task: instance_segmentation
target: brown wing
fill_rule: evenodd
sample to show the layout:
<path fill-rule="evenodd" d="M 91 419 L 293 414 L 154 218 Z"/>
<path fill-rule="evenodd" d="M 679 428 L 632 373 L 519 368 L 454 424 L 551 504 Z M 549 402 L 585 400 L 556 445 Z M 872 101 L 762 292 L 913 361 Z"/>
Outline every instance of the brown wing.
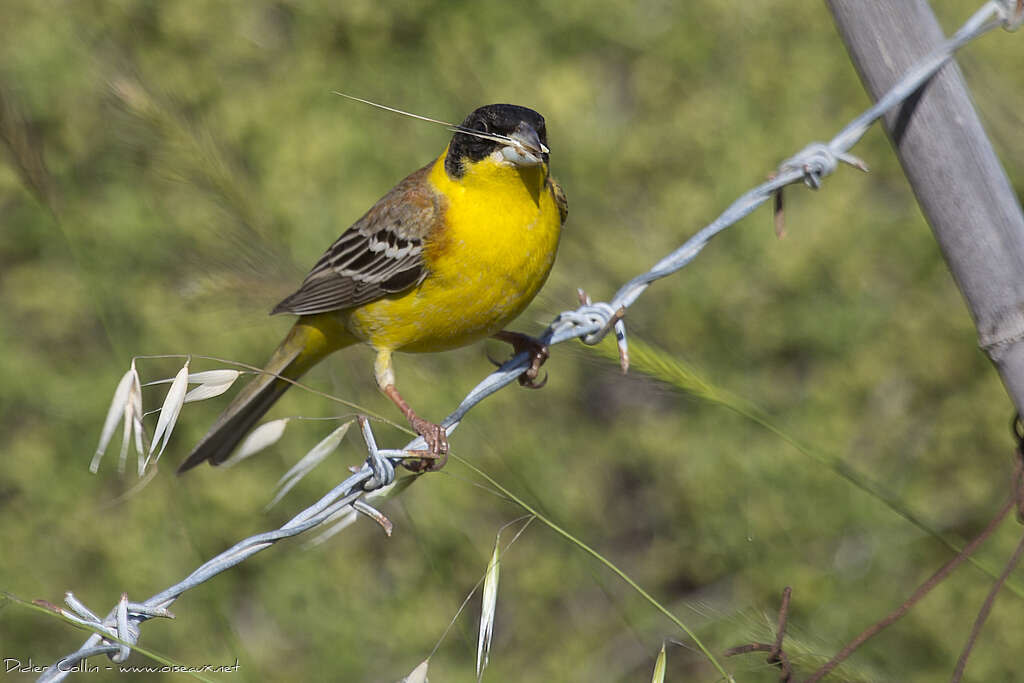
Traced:
<path fill-rule="evenodd" d="M 285 313 L 308 315 L 355 307 L 410 288 L 420 283 L 428 275 L 423 260 L 423 241 L 443 217 L 442 197 L 432 190 L 426 180 L 431 164 L 405 178 L 336 240 L 317 262 L 298 290 L 276 305 L 270 314 Z"/>
<path fill-rule="evenodd" d="M 567 196 L 558 182 L 549 175 L 546 184 L 554 199 L 559 211 L 561 224 L 565 224 L 568 212 Z"/>

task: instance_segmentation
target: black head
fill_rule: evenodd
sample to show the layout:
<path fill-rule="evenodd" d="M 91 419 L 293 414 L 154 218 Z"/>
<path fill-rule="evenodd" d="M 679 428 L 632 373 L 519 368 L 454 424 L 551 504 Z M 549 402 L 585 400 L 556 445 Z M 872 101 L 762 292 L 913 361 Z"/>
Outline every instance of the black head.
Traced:
<path fill-rule="evenodd" d="M 493 104 L 481 107 L 473 111 L 462 123 L 460 127 L 478 131 L 492 135 L 509 137 L 515 134 L 520 138 L 532 131 L 541 145 L 539 156 L 546 165 L 548 161 L 546 128 L 544 119 L 540 114 L 529 108 L 508 104 Z M 445 163 L 446 172 L 452 177 L 459 178 L 464 174 L 463 161 L 476 162 L 488 156 L 496 150 L 505 147 L 505 143 L 458 132 L 452 137 Z"/>

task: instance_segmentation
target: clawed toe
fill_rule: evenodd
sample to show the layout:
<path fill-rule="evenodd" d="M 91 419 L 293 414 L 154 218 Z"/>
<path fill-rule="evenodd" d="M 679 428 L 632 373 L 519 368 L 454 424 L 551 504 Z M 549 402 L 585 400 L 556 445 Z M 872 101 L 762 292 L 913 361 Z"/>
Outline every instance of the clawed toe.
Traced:
<path fill-rule="evenodd" d="M 443 468 L 447 461 L 449 446 L 445 429 L 440 425 L 415 416 L 410 421 L 412 427 L 426 442 L 427 448 L 421 456 L 403 463 L 406 468 L 413 472 L 438 471 Z"/>
<path fill-rule="evenodd" d="M 546 372 L 541 380 L 537 381 L 538 370 L 531 366 L 531 368 L 521 374 L 518 379 L 520 386 L 531 389 L 541 389 L 547 384 L 549 376 L 547 372 Z"/>
<path fill-rule="evenodd" d="M 543 344 L 536 340 L 530 340 L 534 343 L 527 345 L 526 350 L 530 351 L 531 355 L 531 363 L 529 368 L 521 374 L 518 380 L 521 386 L 532 389 L 539 389 L 546 385 L 549 376 L 546 372 L 542 380 L 538 381 L 539 372 L 542 365 L 550 356 L 548 346 Z M 523 349 L 516 349 L 517 353 Z"/>
<path fill-rule="evenodd" d="M 539 389 L 546 385 L 548 378 L 547 372 L 538 382 L 540 368 L 550 356 L 549 347 L 538 339 L 520 333 L 508 331 L 503 331 L 495 335 L 496 339 L 510 343 L 513 347 L 513 355 L 526 351 L 530 354 L 530 365 L 518 378 L 519 384 L 524 387 L 532 389 Z"/>

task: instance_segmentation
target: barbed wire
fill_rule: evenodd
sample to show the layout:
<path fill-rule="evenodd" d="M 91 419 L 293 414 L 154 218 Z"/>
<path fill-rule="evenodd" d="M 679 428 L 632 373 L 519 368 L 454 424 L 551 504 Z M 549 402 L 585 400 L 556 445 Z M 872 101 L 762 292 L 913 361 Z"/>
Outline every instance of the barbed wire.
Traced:
<path fill-rule="evenodd" d="M 587 345 L 596 344 L 614 330 L 624 373 L 629 361 L 624 313 L 652 283 L 674 273 L 689 264 L 717 234 L 731 226 L 780 193 L 786 186 L 801 182 L 812 189 L 819 189 L 824 178 L 835 172 L 841 162 L 866 172 L 866 164 L 848 152 L 880 117 L 912 95 L 965 45 L 1000 26 L 1013 31 L 1024 21 L 1024 2 L 1017 0 L 988 0 L 957 32 L 911 68 L 876 104 L 854 119 L 828 142 L 815 142 L 781 163 L 776 172 L 766 181 L 739 197 L 717 218 L 649 269 L 624 284 L 608 302 L 594 302 L 580 289 L 580 307 L 559 314 L 538 339 L 549 346 L 577 338 Z M 379 450 L 367 419 L 358 418 L 369 455 L 360 469 L 278 529 L 246 538 L 200 566 L 180 582 L 142 602 L 129 602 L 126 594 L 102 620 L 68 591 L 64 600 L 70 611 L 41 601 L 36 601 L 76 623 L 96 631 L 75 651 L 50 666 L 37 680 L 46 683 L 64 680 L 86 658 L 105 654 L 117 664 L 126 660 L 139 637 L 141 624 L 152 618 L 174 618 L 167 608 L 182 594 L 283 539 L 293 537 L 353 511 L 371 517 L 390 533 L 390 521 L 362 498 L 368 494 L 380 495 L 395 483 L 395 467 L 427 447 L 422 437 L 418 437 L 399 450 Z M 474 406 L 517 379 L 531 362 L 529 352 L 520 352 L 481 381 L 441 423 L 449 436 Z"/>

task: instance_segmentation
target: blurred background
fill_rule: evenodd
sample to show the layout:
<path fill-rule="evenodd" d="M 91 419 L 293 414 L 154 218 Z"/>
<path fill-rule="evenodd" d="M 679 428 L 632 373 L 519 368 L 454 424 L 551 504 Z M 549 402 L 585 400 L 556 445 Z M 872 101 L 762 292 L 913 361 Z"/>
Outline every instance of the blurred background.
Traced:
<path fill-rule="evenodd" d="M 96 476 L 87 471 L 114 388 L 135 354 L 194 353 L 261 365 L 291 322 L 266 312 L 300 280 L 329 243 L 399 179 L 439 155 L 449 136 L 443 129 L 343 100 L 333 89 L 453 122 L 486 102 L 512 102 L 538 109 L 548 120 L 553 171 L 568 193 L 570 212 L 554 274 L 515 329 L 537 334 L 559 311 L 575 307 L 577 286 L 602 300 L 697 230 L 806 143 L 828 137 L 869 104 L 823 3 L 694 1 L 422 2 L 134 2 L 4 0 L 0 42 L 3 154 L 0 158 L 0 548 L 0 590 L 59 603 L 67 589 L 104 615 L 123 592 L 141 601 L 242 538 L 277 526 L 326 492 L 366 456 L 356 434 L 272 509 L 263 511 L 280 476 L 336 424 L 293 421 L 279 444 L 236 468 L 172 473 L 229 398 L 186 405 L 157 475 L 139 492 L 133 466 L 117 473 L 117 438 Z M 629 312 L 630 333 L 729 393 L 762 407 L 772 424 L 825 458 L 836 458 L 883 486 L 903 508 L 955 542 L 977 534 L 1005 498 L 1012 461 L 1011 404 L 978 346 L 970 318 L 880 128 L 853 150 L 873 169 L 867 176 L 843 167 L 818 193 L 788 192 L 786 237 L 777 239 L 767 207 L 719 237 L 689 268 L 653 286 Z M 617 564 L 695 630 L 714 652 L 770 637 L 783 586 L 795 591 L 787 647 L 804 674 L 894 607 L 951 555 L 948 548 L 827 467 L 741 415 L 635 370 L 623 378 L 615 361 L 573 342 L 553 348 L 547 388 L 533 393 L 510 387 L 474 410 L 452 439 L 453 449 Z M 456 461 L 384 505 L 395 535 L 363 520 L 321 546 L 284 542 L 184 596 L 172 608 L 178 619 L 144 625 L 141 644 L 188 665 L 241 663 L 225 680 L 397 681 L 430 653 L 485 569 L 499 527 L 524 514 Z M 719 675 L 679 630 L 602 565 L 537 521 L 504 556 L 488 681 L 611 681 L 648 679 L 661 643 L 668 638 L 668 680 L 715 681 Z M 858 652 L 841 673 L 845 679 L 927 681 L 948 677 L 992 578 L 967 564 L 910 615 Z M 960 62 L 1014 186 L 1024 185 L 1024 74 L 1022 37 L 999 31 L 964 50 Z M 428 418 L 441 419 L 507 350 L 496 342 L 438 355 L 397 357 L 403 393 Z M 0 612 L 0 656 L 44 665 L 77 648 L 87 635 L 54 618 L 8 602 Z M 1001 596 L 967 669 L 972 680 L 1012 680 L 1017 673 L 1023 575 Z M 369 349 L 343 351 L 305 378 L 313 386 L 397 420 L 400 416 L 374 386 Z M 430 660 L 432 681 L 473 681 L 479 597 L 474 598 Z M 292 390 L 271 416 L 351 417 L 343 406 Z M 1020 533 L 1011 521 L 978 553 L 997 574 Z M 724 660 L 739 681 L 777 680 L 762 654 Z M 935 10 L 949 33 L 980 5 L 966 0 L 935 0 Z M 182 361 L 139 361 L 143 381 L 174 376 Z M 397 448 L 407 435 L 380 424 L 377 440 Z M 148 410 L 161 405 L 163 387 L 144 395 Z M 193 371 L 223 366 L 195 359 Z"/>

